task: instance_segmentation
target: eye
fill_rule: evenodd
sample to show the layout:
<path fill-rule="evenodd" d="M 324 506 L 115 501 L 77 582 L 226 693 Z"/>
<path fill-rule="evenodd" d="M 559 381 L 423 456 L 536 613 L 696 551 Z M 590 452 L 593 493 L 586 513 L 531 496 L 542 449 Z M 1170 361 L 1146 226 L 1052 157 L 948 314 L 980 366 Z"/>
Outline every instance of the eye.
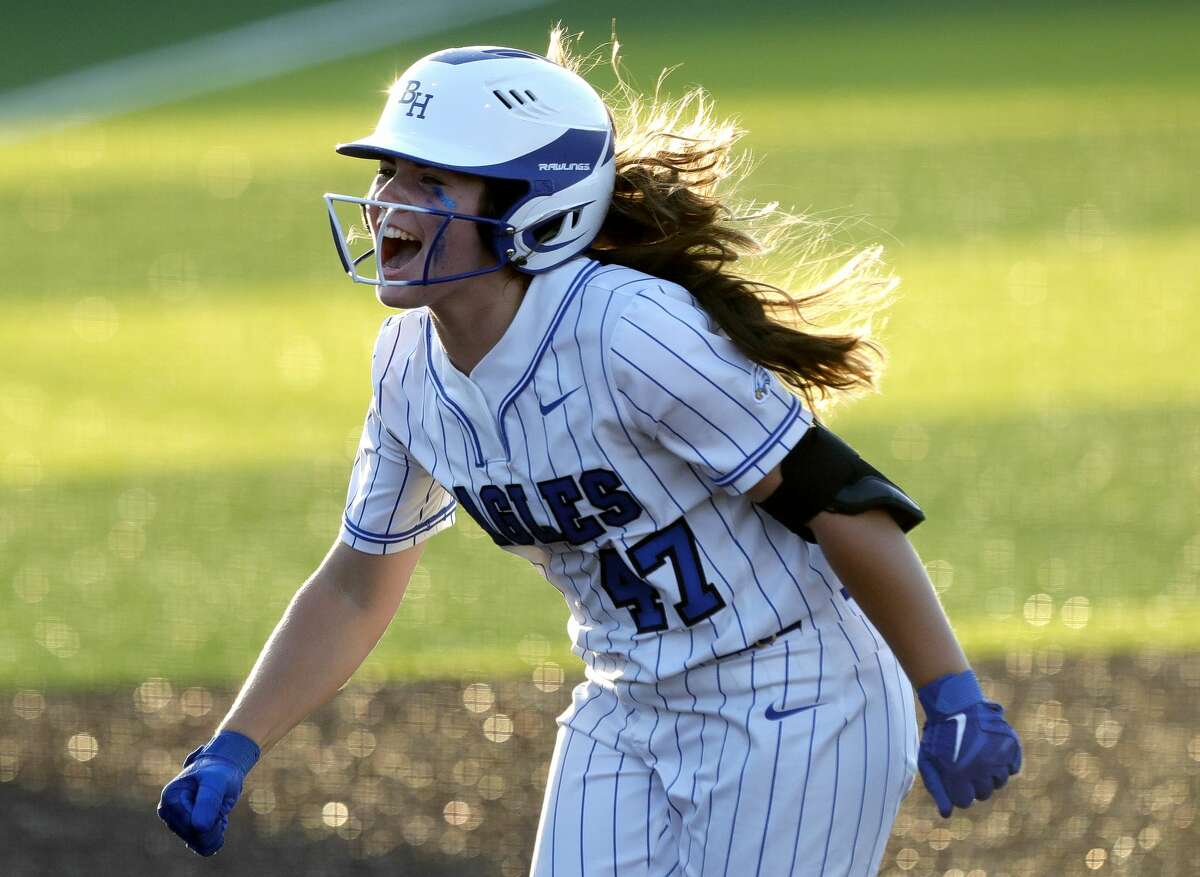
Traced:
<path fill-rule="evenodd" d="M 385 166 L 381 165 L 378 169 L 377 176 L 388 178 L 395 176 L 395 168 L 390 166 Z"/>
<path fill-rule="evenodd" d="M 429 174 L 422 174 L 419 180 L 424 184 L 434 186 L 444 186 L 445 182 L 437 177 Z"/>

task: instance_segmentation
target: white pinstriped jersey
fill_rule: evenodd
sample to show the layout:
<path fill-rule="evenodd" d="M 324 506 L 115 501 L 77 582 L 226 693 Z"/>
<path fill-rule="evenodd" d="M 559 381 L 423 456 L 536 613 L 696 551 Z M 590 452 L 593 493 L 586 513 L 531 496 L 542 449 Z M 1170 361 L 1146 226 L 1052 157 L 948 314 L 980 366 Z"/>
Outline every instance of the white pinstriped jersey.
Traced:
<path fill-rule="evenodd" d="M 684 288 L 633 270 L 577 258 L 533 279 L 511 325 L 468 377 L 449 363 L 426 308 L 391 316 L 383 324 L 372 361 L 374 392 L 351 481 L 341 538 L 357 550 L 380 554 L 409 547 L 453 523 L 456 502 L 503 547 L 528 559 L 563 593 L 570 608 L 569 634 L 593 677 L 645 681 L 663 678 L 741 649 L 798 621 L 809 636 L 839 621 L 845 608 L 838 581 L 820 553 L 742 496 L 782 459 L 813 421 L 810 413 L 770 373 L 741 355 Z M 852 626 L 870 652 L 866 625 Z"/>

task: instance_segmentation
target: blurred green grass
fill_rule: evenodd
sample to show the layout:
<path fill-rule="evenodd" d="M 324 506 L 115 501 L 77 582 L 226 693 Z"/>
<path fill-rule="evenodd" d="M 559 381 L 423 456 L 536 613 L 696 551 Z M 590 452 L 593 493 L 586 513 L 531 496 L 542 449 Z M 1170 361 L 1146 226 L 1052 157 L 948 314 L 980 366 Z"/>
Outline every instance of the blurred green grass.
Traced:
<path fill-rule="evenodd" d="M 1200 67 L 1188 58 L 1200 11 L 1188 6 L 982 7 L 900 15 L 884 5 L 860 4 L 835 14 L 766 4 L 721 27 L 668 3 L 657 14 L 677 22 L 667 51 L 660 47 L 661 22 L 620 3 L 615 10 L 633 75 L 647 84 L 661 65 L 684 61 L 672 84 L 705 83 L 723 112 L 739 114 L 760 162 L 745 192 L 830 217 L 858 217 L 838 232 L 844 244 L 884 243 L 903 285 L 884 337 L 892 358 L 882 393 L 838 412 L 833 425 L 915 494 L 931 515 L 913 536 L 972 655 L 1027 648 L 1117 649 L 1149 643 L 1194 647 L 1200 639 L 1200 387 L 1193 340 L 1200 325 L 1196 272 Z M 0 148 L 1 274 L 7 291 L 0 342 L 0 685 L 101 685 L 158 675 L 223 683 L 242 676 L 290 596 L 332 541 L 365 401 L 371 338 L 386 311 L 339 275 L 318 195 L 364 188 L 367 166 L 333 156 L 330 145 L 370 129 L 381 89 L 405 60 L 442 44 L 492 42 L 538 47 L 555 16 L 601 39 L 609 20 L 553 6 L 491 25 Z M 492 548 L 467 521 L 431 542 L 418 583 L 371 663 L 378 671 L 415 676 L 522 672 L 542 657 L 567 663 L 562 601 L 527 565 Z"/>

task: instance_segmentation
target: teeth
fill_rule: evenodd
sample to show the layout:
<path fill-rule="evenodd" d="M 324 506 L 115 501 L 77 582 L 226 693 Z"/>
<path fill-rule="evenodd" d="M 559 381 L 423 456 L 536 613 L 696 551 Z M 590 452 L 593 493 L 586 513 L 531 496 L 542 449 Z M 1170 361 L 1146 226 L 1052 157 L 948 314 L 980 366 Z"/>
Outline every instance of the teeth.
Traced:
<path fill-rule="evenodd" d="M 416 238 L 401 229 L 394 226 L 389 226 L 384 229 L 384 237 L 389 238 L 394 238 L 409 241 L 416 241 Z"/>

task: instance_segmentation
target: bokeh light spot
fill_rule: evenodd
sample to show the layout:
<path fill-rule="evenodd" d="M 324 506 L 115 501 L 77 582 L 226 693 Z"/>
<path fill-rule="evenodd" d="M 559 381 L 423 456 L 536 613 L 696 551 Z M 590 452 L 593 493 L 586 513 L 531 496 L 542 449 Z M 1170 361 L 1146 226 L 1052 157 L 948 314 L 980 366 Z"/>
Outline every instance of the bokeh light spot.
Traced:
<path fill-rule="evenodd" d="M 11 738 L 0 738 L 0 784 L 12 781 L 19 773 L 21 761 L 19 743 Z"/>
<path fill-rule="evenodd" d="M 1111 748 L 1115 746 L 1119 740 L 1123 729 L 1122 725 L 1117 721 L 1109 719 L 1101 722 L 1097 725 L 1095 732 L 1095 737 L 1099 745 L 1104 748 Z"/>
<path fill-rule="evenodd" d="M 213 709 L 213 698 L 209 691 L 203 688 L 193 687 L 184 690 L 180 696 L 180 706 L 183 713 L 189 717 L 198 718 L 206 715 Z"/>
<path fill-rule="evenodd" d="M 486 712 L 492 708 L 495 702 L 495 698 L 491 686 L 485 683 L 474 683 L 467 686 L 462 695 L 462 701 L 467 710 L 476 714 Z"/>
<path fill-rule="evenodd" d="M 901 849 L 896 856 L 896 863 L 899 868 L 903 870 L 910 870 L 916 866 L 920 860 L 920 854 L 914 849 L 907 847 Z"/>
<path fill-rule="evenodd" d="M 88 732 L 82 732 L 71 736 L 67 742 L 67 751 L 71 758 L 79 762 L 88 762 L 95 758 L 99 751 L 98 740 Z"/>
<path fill-rule="evenodd" d="M 1148 826 L 1139 832 L 1137 841 L 1139 846 L 1145 850 L 1151 850 L 1161 841 L 1162 833 L 1160 829 L 1156 826 Z"/>
<path fill-rule="evenodd" d="M 454 800 L 447 803 L 443 809 L 443 817 L 447 824 L 454 826 L 464 826 L 470 821 L 471 815 L 471 808 L 469 804 L 463 801 Z"/>
<path fill-rule="evenodd" d="M 276 796 L 273 790 L 268 787 L 259 787 L 252 790 L 248 797 L 248 803 L 252 811 L 260 815 L 264 815 L 272 812 L 276 806 Z"/>
<path fill-rule="evenodd" d="M 46 708 L 46 701 L 41 691 L 30 689 L 18 690 L 13 699 L 13 708 L 16 715 L 22 719 L 29 721 L 33 721 L 41 717 Z"/>
<path fill-rule="evenodd" d="M 351 755 L 357 758 L 364 758 L 369 756 L 375 751 L 377 743 L 375 735 L 366 729 L 356 729 L 347 736 L 346 746 Z"/>
<path fill-rule="evenodd" d="M 503 714 L 496 714 L 487 718 L 484 723 L 483 730 L 485 737 L 493 743 L 503 743 L 510 739 L 513 733 L 513 722 L 509 717 Z"/>
<path fill-rule="evenodd" d="M 1066 627 L 1073 629 L 1082 629 L 1087 625 L 1090 618 L 1091 609 L 1089 598 L 1082 596 L 1074 596 L 1065 601 L 1060 611 L 1062 622 Z"/>
<path fill-rule="evenodd" d="M 439 838 L 439 847 L 442 853 L 447 856 L 454 857 L 462 855 L 466 848 L 466 836 L 461 832 L 448 830 Z"/>
<path fill-rule="evenodd" d="M 1093 848 L 1086 853 L 1085 860 L 1086 867 L 1092 870 L 1097 870 L 1103 867 L 1107 859 L 1107 851 L 1101 848 Z"/>
<path fill-rule="evenodd" d="M 403 832 L 404 839 L 410 846 L 421 846 L 429 840 L 433 833 L 435 826 L 432 819 L 422 814 L 419 814 L 408 818 L 404 821 Z"/>
<path fill-rule="evenodd" d="M 52 654 L 60 658 L 72 658 L 80 651 L 80 637 L 75 629 L 60 619 L 53 617 L 47 617 L 35 623 L 34 630 L 35 641 Z"/>
<path fill-rule="evenodd" d="M 1035 716 L 1035 720 L 1039 736 L 1047 742 L 1055 746 L 1061 746 L 1070 740 L 1071 732 L 1071 726 L 1064 714 L 1062 703 L 1050 699 L 1038 706 Z"/>
<path fill-rule="evenodd" d="M 488 800 L 495 800 L 501 798 L 505 793 L 507 786 L 506 780 L 503 776 L 492 774 L 481 776 L 477 784 L 478 793 L 484 798 Z"/>
<path fill-rule="evenodd" d="M 533 684 L 540 691 L 547 693 L 555 692 L 561 688 L 565 678 L 565 674 L 561 666 L 553 662 L 545 662 L 534 668 L 533 675 Z"/>
<path fill-rule="evenodd" d="M 336 828 L 345 824 L 349 818 L 349 810 L 346 804 L 336 801 L 325 803 L 322 809 L 322 820 L 325 825 L 332 828 Z"/>
<path fill-rule="evenodd" d="M 152 677 L 138 686 L 134 693 L 135 708 L 142 713 L 154 713 L 163 709 L 174 698 L 174 693 L 171 683 L 166 679 L 159 677 Z"/>
<path fill-rule="evenodd" d="M 30 565 L 20 569 L 13 578 L 13 590 L 20 599 L 26 603 L 35 604 L 41 602 L 49 592 L 50 588 L 48 573 L 39 566 Z"/>
<path fill-rule="evenodd" d="M 1052 598 L 1046 594 L 1033 594 L 1024 602 L 1023 613 L 1026 622 L 1033 626 L 1045 626 L 1051 621 L 1053 606 Z"/>

